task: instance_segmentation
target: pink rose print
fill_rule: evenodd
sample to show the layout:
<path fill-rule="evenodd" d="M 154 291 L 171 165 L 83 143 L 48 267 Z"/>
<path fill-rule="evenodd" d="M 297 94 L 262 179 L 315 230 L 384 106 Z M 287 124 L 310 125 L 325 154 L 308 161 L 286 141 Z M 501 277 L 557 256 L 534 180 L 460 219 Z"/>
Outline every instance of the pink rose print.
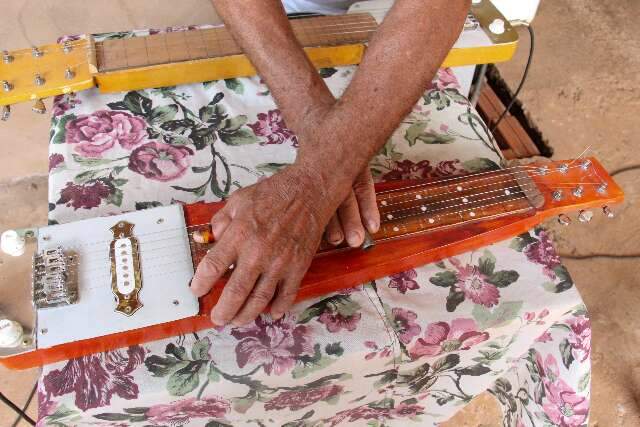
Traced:
<path fill-rule="evenodd" d="M 417 274 L 416 270 L 412 269 L 404 272 L 399 273 L 389 276 L 391 280 L 388 285 L 390 288 L 394 288 L 398 290 L 401 294 L 405 294 L 408 290 L 412 290 L 419 289 L 420 287 L 415 279 L 417 278 Z"/>
<path fill-rule="evenodd" d="M 298 140 L 292 131 L 287 128 L 281 114 L 280 110 L 276 109 L 275 110 L 271 110 L 267 113 L 260 113 L 257 115 L 258 121 L 252 124 L 248 124 L 255 134 L 257 136 L 266 138 L 266 142 L 261 142 L 262 145 L 267 144 L 276 144 L 291 143 L 293 147 L 298 147 Z"/>
<path fill-rule="evenodd" d="M 404 417 L 414 417 L 420 415 L 424 413 L 424 407 L 417 404 L 411 404 L 401 403 L 391 410 L 391 415 L 401 418 Z"/>
<path fill-rule="evenodd" d="M 354 313 L 353 315 L 345 316 L 339 312 L 329 311 L 325 311 L 318 317 L 317 321 L 325 325 L 328 331 L 332 333 L 336 333 L 344 329 L 351 332 L 355 330 L 361 317 L 361 313 Z"/>
<path fill-rule="evenodd" d="M 343 391 L 343 387 L 339 385 L 328 385 L 309 389 L 294 390 L 282 392 L 277 396 L 269 401 L 264 406 L 265 410 L 281 410 L 288 409 L 292 411 L 299 410 L 320 401 L 325 401 L 333 397 L 338 395 Z"/>
<path fill-rule="evenodd" d="M 549 278 L 554 279 L 557 277 L 553 271 L 553 269 L 561 264 L 560 258 L 554 248 L 549 234 L 544 230 L 540 230 L 537 241 L 528 245 L 524 250 L 524 252 L 528 259 L 533 262 L 544 266 L 544 272 Z"/>
<path fill-rule="evenodd" d="M 393 308 L 392 312 L 394 329 L 398 335 L 400 341 L 406 345 L 410 343 L 413 338 L 421 332 L 421 327 L 414 321 L 418 318 L 415 312 L 401 308 Z"/>
<path fill-rule="evenodd" d="M 164 182 L 170 181 L 179 178 L 184 175 L 190 164 L 190 156 L 195 153 L 188 147 L 182 146 L 171 145 L 155 141 L 151 141 L 135 149 L 131 154 L 129 158 L 129 169 L 144 176 L 149 179 Z"/>
<path fill-rule="evenodd" d="M 573 355 L 578 361 L 583 362 L 589 358 L 591 347 L 591 328 L 590 319 L 582 315 L 572 318 L 567 322 L 571 329 L 571 332 L 568 338 L 568 340 L 571 346 Z"/>
<path fill-rule="evenodd" d="M 364 344 L 365 346 L 373 351 L 365 355 L 365 360 L 370 360 L 378 356 L 382 358 L 385 358 L 390 356 L 392 352 L 391 346 L 387 346 L 380 348 L 375 342 L 371 341 L 365 341 Z"/>
<path fill-rule="evenodd" d="M 52 116 L 57 117 L 61 116 L 69 110 L 82 103 L 82 101 L 76 98 L 75 93 L 72 93 L 64 95 L 58 95 L 54 97 L 53 101 Z"/>
<path fill-rule="evenodd" d="M 83 115 L 67 123 L 65 127 L 66 131 L 65 138 L 66 143 L 75 145 L 75 152 L 86 157 L 99 158 L 105 152 L 118 144 L 124 148 L 130 150 L 146 140 L 147 134 L 146 130 L 147 126 L 145 121 L 139 117 L 133 116 L 128 113 L 120 111 L 99 110 L 90 115 Z"/>
<path fill-rule="evenodd" d="M 74 210 L 81 209 L 91 209 L 99 206 L 103 200 L 107 198 L 113 194 L 114 188 L 106 183 L 102 180 L 97 180 L 86 184 L 78 185 L 68 182 L 65 187 L 61 190 L 59 199 L 56 204 L 64 204 L 69 207 L 73 207 Z"/>
<path fill-rule="evenodd" d="M 474 303 L 483 305 L 487 307 L 492 307 L 498 303 L 500 294 L 498 288 L 487 281 L 487 276 L 481 272 L 478 266 L 470 265 L 463 266 L 457 258 L 451 258 L 450 261 L 458 271 L 457 278 L 456 289 L 464 293 L 465 298 L 471 299 Z"/>
<path fill-rule="evenodd" d="M 444 177 L 460 175 L 466 174 L 466 171 L 463 166 L 460 160 L 456 159 L 454 160 L 448 160 L 439 162 L 436 166 L 433 173 L 433 177 L 437 178 Z"/>
<path fill-rule="evenodd" d="M 537 338 L 536 339 L 535 341 L 537 342 L 544 343 L 550 342 L 553 340 L 552 337 L 548 331 L 545 331 L 544 333 Z"/>
<path fill-rule="evenodd" d="M 64 163 L 64 156 L 61 154 L 53 154 L 49 156 L 49 172 L 57 168 L 60 164 Z"/>
<path fill-rule="evenodd" d="M 589 410 L 589 401 L 584 397 L 577 394 L 562 380 L 558 380 L 556 383 L 551 383 L 546 386 L 546 403 L 543 404 L 543 409 L 545 413 L 554 424 L 560 427 L 579 427 L 583 425 L 587 418 Z"/>
<path fill-rule="evenodd" d="M 155 425 L 181 425 L 189 423 L 192 419 L 199 418 L 205 418 L 209 419 L 214 418 L 223 418 L 230 410 L 231 406 L 229 401 L 216 396 L 212 396 L 203 399 L 189 398 L 172 402 L 168 404 L 162 404 L 151 407 L 146 413 L 149 422 Z"/>
<path fill-rule="evenodd" d="M 38 404 L 38 419 L 40 420 L 53 414 L 54 414 L 58 407 L 58 403 L 57 403 L 51 399 L 51 395 L 45 391 L 43 385 L 39 384 L 37 392 Z"/>
<path fill-rule="evenodd" d="M 235 349 L 238 366 L 242 368 L 249 364 L 261 364 L 266 374 L 282 375 L 293 368 L 298 357 L 313 354 L 313 347 L 311 341 L 309 328 L 304 325 L 297 325 L 294 317 L 287 315 L 275 321 L 270 316 L 262 315 L 256 319 L 252 325 L 231 329 L 231 335 L 240 341 Z"/>
<path fill-rule="evenodd" d="M 477 331 L 477 325 L 473 319 L 467 319 L 459 318 L 452 321 L 450 326 L 447 322 L 441 322 L 431 323 L 428 325 L 423 338 L 419 338 L 409 352 L 413 359 L 417 359 L 423 356 L 436 356 L 441 354 L 459 350 L 467 350 L 473 346 L 487 340 L 490 335 L 486 332 L 481 332 Z"/>
<path fill-rule="evenodd" d="M 382 181 L 437 178 L 464 174 L 465 170 L 459 160 L 451 160 L 439 162 L 434 166 L 427 160 L 422 160 L 416 163 L 406 159 L 399 161 L 395 161 L 390 171 L 380 177 Z"/>
<path fill-rule="evenodd" d="M 145 350 L 140 346 L 132 346 L 126 350 L 120 350 L 86 356 L 68 361 L 62 369 L 53 370 L 44 377 L 43 382 L 46 393 L 57 397 L 74 392 L 75 396 L 75 405 L 83 411 L 109 405 L 114 394 L 121 398 L 129 400 L 137 398 L 139 390 L 131 374 L 143 361 L 145 356 Z"/>
<path fill-rule="evenodd" d="M 427 90 L 433 90 L 456 89 L 460 89 L 458 81 L 453 72 L 450 68 L 447 68 L 438 70 L 437 75 L 429 85 Z"/>

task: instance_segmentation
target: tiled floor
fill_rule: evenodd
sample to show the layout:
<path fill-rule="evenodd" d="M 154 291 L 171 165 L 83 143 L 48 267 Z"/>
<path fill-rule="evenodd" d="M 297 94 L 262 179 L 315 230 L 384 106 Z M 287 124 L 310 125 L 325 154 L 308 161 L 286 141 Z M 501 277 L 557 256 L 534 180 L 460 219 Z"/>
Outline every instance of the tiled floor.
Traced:
<path fill-rule="evenodd" d="M 591 144 L 593 153 L 610 169 L 640 163 L 640 154 L 634 142 L 640 130 L 640 50 L 634 20 L 640 13 L 640 2 L 633 0 L 586 2 L 579 0 L 544 1 L 535 23 L 537 43 L 533 67 L 522 97 L 532 117 L 556 150 L 556 158 L 575 157 Z M 640 418 L 637 403 L 640 399 L 640 358 L 636 355 L 640 344 L 640 320 L 636 314 L 640 305 L 640 261 L 603 259 L 580 261 L 566 259 L 567 264 L 590 310 L 593 320 L 593 387 L 592 426 L 639 426 Z M 96 0 L 0 0 L 1 21 L 0 32 L 1 48 L 18 48 L 52 41 L 60 34 L 94 32 L 217 22 L 210 0 L 186 0 L 179 2 L 156 0 L 126 0 L 103 2 Z M 0 229 L 42 223 L 46 220 L 46 191 L 48 118 L 29 113 L 30 105 L 16 106 L 11 122 L 0 124 Z M 640 252 L 640 207 L 638 201 L 638 174 L 631 172 L 617 178 L 627 191 L 627 201 L 613 221 L 597 216 L 589 226 L 578 224 L 556 232 L 559 249 L 568 254 L 586 254 L 598 252 L 625 253 Z M 451 426 L 497 426 L 498 409 L 493 399 L 487 395 L 477 398 L 446 425 Z M 21 405 L 25 403 L 37 376 L 37 371 L 12 372 L 0 369 L 0 390 Z M 520 78 L 527 48 L 527 34 L 523 33 L 523 42 L 516 60 L 499 67 L 513 86 Z M 13 425 L 14 415 L 0 403 L 0 427 Z M 29 415 L 35 416 L 36 404 L 29 406 Z"/>

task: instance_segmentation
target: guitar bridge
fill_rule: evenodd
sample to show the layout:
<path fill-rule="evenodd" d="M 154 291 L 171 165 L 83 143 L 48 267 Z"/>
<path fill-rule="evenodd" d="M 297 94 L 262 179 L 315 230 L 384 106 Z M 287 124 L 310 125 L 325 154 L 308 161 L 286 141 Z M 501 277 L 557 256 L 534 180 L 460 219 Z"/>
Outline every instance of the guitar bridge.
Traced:
<path fill-rule="evenodd" d="M 49 249 L 34 255 L 33 262 L 33 275 L 32 279 L 33 301 L 36 308 L 40 309 L 70 305 L 76 303 L 78 299 L 77 275 L 74 261 L 76 256 L 65 253 L 61 246 L 53 249 Z"/>

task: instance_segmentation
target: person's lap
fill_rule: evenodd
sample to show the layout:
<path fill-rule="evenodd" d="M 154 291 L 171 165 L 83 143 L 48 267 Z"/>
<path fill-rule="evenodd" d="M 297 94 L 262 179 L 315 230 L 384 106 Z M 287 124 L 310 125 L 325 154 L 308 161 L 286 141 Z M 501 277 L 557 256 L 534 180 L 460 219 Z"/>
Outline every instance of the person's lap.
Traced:
<path fill-rule="evenodd" d="M 305 417 L 308 423 L 324 419 L 329 424 L 370 419 L 429 425 L 449 418 L 461 404 L 488 388 L 558 320 L 587 321 L 581 310 L 567 315 L 581 300 L 542 229 L 511 240 L 297 305 L 281 320 L 274 322 L 266 315 L 247 327 L 215 329 L 45 367 L 40 385 L 41 415 L 45 424 L 65 407 L 67 417 L 145 425 L 204 424 L 213 417 L 236 426 L 251 419 L 276 426 Z M 88 92 L 56 100 L 50 161 L 50 220 L 62 222 L 179 202 L 214 201 L 273 173 L 295 160 L 297 141 L 285 125 L 267 89 L 258 78 L 245 78 L 170 88 L 109 95 Z M 501 159 L 482 120 L 457 89 L 457 83 L 451 71 L 443 69 L 385 147 L 370 163 L 376 180 L 448 176 L 498 167 Z M 326 81 L 337 97 L 343 91 L 356 68 L 322 69 Z M 560 367 L 566 371 L 589 368 L 582 359 L 580 368 L 570 363 Z M 583 357 L 576 343 L 574 361 Z"/>

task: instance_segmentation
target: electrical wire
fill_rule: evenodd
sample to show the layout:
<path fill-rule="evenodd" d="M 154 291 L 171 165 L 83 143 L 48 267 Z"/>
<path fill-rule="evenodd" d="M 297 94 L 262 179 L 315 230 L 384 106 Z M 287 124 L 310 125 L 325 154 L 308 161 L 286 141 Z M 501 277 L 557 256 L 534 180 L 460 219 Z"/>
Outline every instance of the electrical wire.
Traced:
<path fill-rule="evenodd" d="M 33 426 L 37 425 L 36 424 L 36 423 L 32 418 L 27 415 L 25 411 L 21 409 L 3 394 L 0 391 L 0 400 L 13 410 L 28 423 Z"/>
<path fill-rule="evenodd" d="M 535 42 L 535 38 L 533 28 L 528 24 L 521 24 L 526 27 L 529 33 L 530 37 L 530 48 L 528 58 L 523 74 L 522 78 L 516 90 L 513 95 L 511 100 L 503 112 L 496 121 L 491 128 L 491 132 L 494 132 L 503 119 L 509 112 L 515 103 L 527 79 L 532 61 L 534 50 Z"/>
<path fill-rule="evenodd" d="M 35 395 L 37 390 L 38 382 L 36 381 L 28 398 L 24 405 L 23 406 L 21 411 L 26 412 L 32 400 Z M 20 421 L 24 419 L 22 415 L 23 414 L 18 414 L 14 422 L 11 427 L 17 427 L 20 423 Z"/>

